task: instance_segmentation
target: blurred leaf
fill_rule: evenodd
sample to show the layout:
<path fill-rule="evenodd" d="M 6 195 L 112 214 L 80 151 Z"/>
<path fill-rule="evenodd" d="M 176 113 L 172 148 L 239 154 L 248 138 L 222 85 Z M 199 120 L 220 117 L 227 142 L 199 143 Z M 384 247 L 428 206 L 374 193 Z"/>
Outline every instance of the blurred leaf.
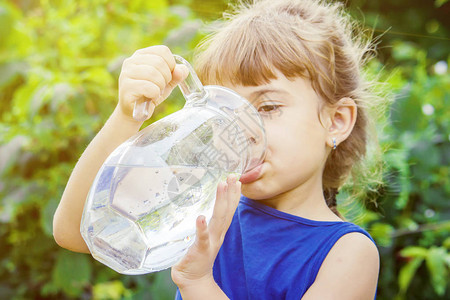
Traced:
<path fill-rule="evenodd" d="M 425 258 L 419 257 L 415 257 L 415 258 L 402 267 L 400 270 L 398 278 L 399 290 L 400 294 L 405 294 L 410 284 L 411 280 L 424 259 Z"/>
<path fill-rule="evenodd" d="M 443 244 L 443 248 L 444 247 L 448 249 L 450 249 L 450 237 L 448 237 L 444 240 Z"/>
<path fill-rule="evenodd" d="M 18 159 L 20 154 L 20 150 L 28 143 L 29 139 L 25 136 L 21 135 L 17 135 L 10 141 L 4 145 L 0 145 L 0 177 L 12 166 L 17 163 L 17 159 Z"/>
<path fill-rule="evenodd" d="M 50 237 L 53 237 L 53 216 L 55 212 L 59 202 L 59 199 L 51 199 L 45 206 L 42 211 L 41 222 L 41 226 L 44 231 L 45 234 Z"/>
<path fill-rule="evenodd" d="M 377 244 L 383 247 L 388 247 L 392 244 L 392 240 L 391 235 L 394 230 L 394 229 L 391 225 L 387 224 L 380 223 L 376 223 L 371 226 L 370 231 L 371 236 L 376 240 Z"/>
<path fill-rule="evenodd" d="M 436 7 L 440 7 L 444 5 L 444 4 L 448 2 L 448 0 L 435 0 L 435 5 Z"/>
<path fill-rule="evenodd" d="M 427 257 L 428 251 L 428 249 L 420 247 L 413 246 L 409 246 L 401 250 L 400 253 L 403 257 L 422 258 L 423 258 Z"/>
<path fill-rule="evenodd" d="M 416 46 L 411 43 L 398 41 L 394 43 L 393 48 L 393 53 L 392 53 L 395 59 L 399 61 L 404 60 L 410 60 L 415 58 L 417 51 Z"/>
<path fill-rule="evenodd" d="M 5 223 L 13 221 L 16 215 L 17 210 L 25 203 L 27 199 L 27 195 L 30 191 L 30 186 L 21 186 L 10 191 L 2 200 L 2 205 L 0 208 L 0 222 Z"/>
<path fill-rule="evenodd" d="M 58 113 L 58 110 L 62 104 L 63 104 L 70 100 L 76 93 L 74 89 L 70 84 L 66 83 L 56 83 L 52 88 L 51 107 L 51 111 L 54 113 Z"/>
<path fill-rule="evenodd" d="M 115 281 L 100 283 L 94 285 L 93 290 L 93 299 L 96 300 L 110 300 L 121 299 L 129 297 L 132 294 L 126 289 L 121 281 L 115 280 Z"/>
<path fill-rule="evenodd" d="M 91 274 L 91 266 L 87 255 L 83 254 L 75 253 L 64 250 L 58 252 L 55 268 L 53 269 L 52 280 L 55 287 L 59 290 L 61 290 L 68 295 L 72 297 L 79 297 L 83 291 L 84 288 L 89 285 Z"/>
<path fill-rule="evenodd" d="M 200 20 L 195 20 L 188 22 L 184 23 L 181 27 L 170 31 L 164 41 L 164 44 L 171 48 L 179 47 L 181 45 L 186 45 L 193 39 L 197 36 L 202 24 Z"/>
<path fill-rule="evenodd" d="M 416 131 L 422 117 L 421 103 L 421 99 L 413 95 L 408 95 L 407 97 L 401 98 L 396 99 L 392 107 L 391 116 L 393 125 L 400 130 L 400 132 L 411 130 Z"/>
<path fill-rule="evenodd" d="M 390 180 L 389 184 L 389 188 L 393 194 L 397 196 L 395 203 L 396 208 L 402 209 L 408 204 L 409 196 L 411 191 L 410 172 L 410 168 L 408 160 L 408 151 L 399 149 L 395 149 L 386 152 L 384 157 L 388 166 L 392 166 L 390 167 L 397 170 L 392 170 L 392 175 L 388 174 Z M 395 174 L 398 172 L 398 175 Z"/>
<path fill-rule="evenodd" d="M 174 299 L 175 295 L 176 286 L 171 279 L 170 269 L 155 273 L 154 280 L 150 288 L 150 292 L 154 299 L 169 300 Z"/>
<path fill-rule="evenodd" d="M 434 246 L 429 249 L 428 254 L 426 258 L 426 264 L 429 270 L 431 277 L 431 282 L 433 287 L 437 294 L 441 296 L 444 295 L 446 289 L 448 278 L 448 270 L 445 261 L 446 256 L 448 252 L 443 248 Z"/>
<path fill-rule="evenodd" d="M 4 1 L 0 2 L 0 36 L 2 37 L 0 40 L 0 46 L 2 46 L 11 33 L 16 19 L 19 17 L 18 11 L 14 8 L 15 7 L 7 2 L 2 2 Z"/>
<path fill-rule="evenodd" d="M 6 285 L 0 284 L 0 296 L 1 294 L 4 299 L 13 299 L 13 298 L 16 293 L 16 291 L 15 291 Z"/>
<path fill-rule="evenodd" d="M 25 75 L 27 71 L 29 66 L 24 62 L 20 61 L 12 61 L 1 64 L 0 65 L 0 90 L 13 81 L 13 80 L 22 75 L 23 76 Z"/>

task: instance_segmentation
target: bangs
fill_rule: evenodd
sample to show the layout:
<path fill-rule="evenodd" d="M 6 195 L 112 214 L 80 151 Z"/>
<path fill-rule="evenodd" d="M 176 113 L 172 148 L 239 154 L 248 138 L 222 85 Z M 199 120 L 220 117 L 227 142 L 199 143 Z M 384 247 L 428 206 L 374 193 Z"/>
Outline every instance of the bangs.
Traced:
<path fill-rule="evenodd" d="M 290 24 L 277 24 L 272 21 L 267 23 L 256 15 L 252 18 L 243 18 L 236 20 L 227 28 L 222 28 L 214 33 L 201 43 L 198 49 L 200 51 L 195 62 L 196 68 L 201 81 L 205 84 L 218 84 L 229 83 L 234 85 L 253 86 L 265 84 L 276 77 L 276 69 L 288 78 L 299 77 L 312 78 L 312 63 L 306 54 L 306 50 L 294 32 L 289 32 Z"/>

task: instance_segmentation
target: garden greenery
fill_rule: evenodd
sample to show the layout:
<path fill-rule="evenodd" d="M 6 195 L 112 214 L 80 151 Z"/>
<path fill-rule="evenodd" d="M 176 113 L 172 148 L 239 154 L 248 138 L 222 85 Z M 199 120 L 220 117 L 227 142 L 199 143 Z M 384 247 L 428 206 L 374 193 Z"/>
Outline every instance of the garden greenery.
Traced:
<path fill-rule="evenodd" d="M 137 49 L 158 44 L 166 44 L 177 54 L 190 58 L 194 47 L 202 37 L 202 24 L 220 16 L 219 11 L 227 7 L 225 0 L 208 1 L 192 0 L 167 1 L 45 0 L 0 0 L 0 299 L 173 299 L 175 286 L 171 283 L 169 271 L 140 276 L 127 276 L 118 274 L 84 254 L 73 253 L 57 246 L 52 237 L 52 217 L 72 169 L 83 150 L 98 131 L 117 103 L 117 83 L 122 61 Z M 411 2 L 404 0 L 378 1 L 354 0 L 347 3 L 355 16 L 380 34 L 379 57 L 367 66 L 367 74 L 377 75 L 393 97 L 392 105 L 382 118 L 378 128 L 384 166 L 381 182 L 364 188 L 364 192 L 350 203 L 345 199 L 355 194 L 348 185 L 338 194 L 339 209 L 346 218 L 368 230 L 378 244 L 381 258 L 378 299 L 449 299 L 450 233 L 450 77 L 448 69 L 450 48 L 448 16 L 443 15 L 450 5 L 446 0 Z M 170 98 L 157 108 L 153 121 L 181 108 L 184 100 L 176 96 Z"/>

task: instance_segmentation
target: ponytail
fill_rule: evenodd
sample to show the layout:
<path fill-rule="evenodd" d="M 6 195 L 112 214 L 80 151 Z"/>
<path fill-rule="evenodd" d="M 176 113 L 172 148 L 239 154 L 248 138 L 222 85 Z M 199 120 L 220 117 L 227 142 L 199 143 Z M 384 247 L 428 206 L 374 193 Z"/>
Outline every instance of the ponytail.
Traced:
<path fill-rule="evenodd" d="M 345 218 L 341 215 L 337 209 L 337 201 L 336 197 L 338 193 L 339 193 L 337 188 L 325 188 L 324 191 L 324 197 L 326 201 L 327 206 L 339 217 L 345 221 Z"/>

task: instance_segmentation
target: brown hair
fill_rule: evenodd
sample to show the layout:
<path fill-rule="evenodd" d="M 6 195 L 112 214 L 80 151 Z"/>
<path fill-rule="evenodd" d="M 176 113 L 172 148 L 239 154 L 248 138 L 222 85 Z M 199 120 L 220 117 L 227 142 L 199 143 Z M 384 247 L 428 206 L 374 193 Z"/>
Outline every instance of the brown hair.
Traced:
<path fill-rule="evenodd" d="M 315 90 L 327 104 L 333 104 L 345 97 L 351 97 L 357 104 L 357 120 L 351 135 L 332 152 L 327 159 L 323 175 L 323 189 L 327 204 L 338 216 L 336 194 L 348 176 L 352 168 L 366 153 L 368 119 L 365 106 L 373 97 L 370 90 L 370 85 L 361 74 L 362 67 L 372 49 L 370 40 L 354 34 L 355 24 L 343 10 L 342 4 L 316 0 L 260 0 L 249 4 L 241 3 L 235 7 L 233 12 L 224 14 L 224 20 L 216 23 L 213 32 L 201 43 L 195 64 L 201 81 L 207 84 L 218 84 L 226 82 L 233 84 L 252 85 L 260 85 L 276 78 L 275 69 L 279 70 L 288 78 L 301 77 L 310 79 Z"/>

